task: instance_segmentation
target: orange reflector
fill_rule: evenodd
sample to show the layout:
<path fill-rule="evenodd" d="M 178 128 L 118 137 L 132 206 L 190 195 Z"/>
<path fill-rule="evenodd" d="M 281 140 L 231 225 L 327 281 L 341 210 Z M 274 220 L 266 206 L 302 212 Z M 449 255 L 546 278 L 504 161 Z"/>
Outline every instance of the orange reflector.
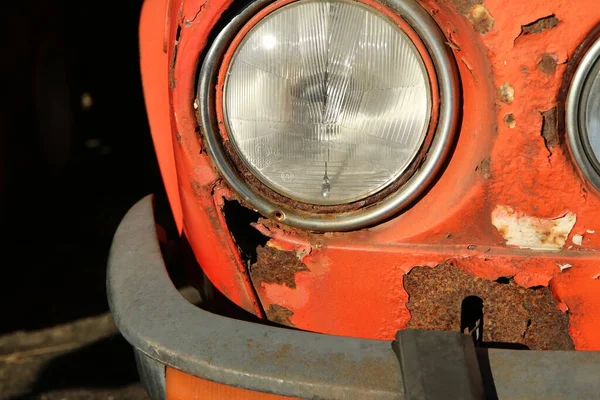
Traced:
<path fill-rule="evenodd" d="M 292 399 L 292 397 L 282 396 L 248 390 L 218 383 L 192 376 L 172 368 L 166 367 L 166 384 L 167 400 L 263 400 Z"/>

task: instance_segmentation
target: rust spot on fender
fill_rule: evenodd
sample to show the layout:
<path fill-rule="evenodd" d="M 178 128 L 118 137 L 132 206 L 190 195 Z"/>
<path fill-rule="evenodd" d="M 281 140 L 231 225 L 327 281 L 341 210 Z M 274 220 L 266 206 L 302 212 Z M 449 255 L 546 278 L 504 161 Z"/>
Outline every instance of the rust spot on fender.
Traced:
<path fill-rule="evenodd" d="M 489 12 L 485 7 L 482 0 L 453 0 L 453 2 L 461 14 L 467 17 L 472 24 L 475 30 L 481 34 L 485 34 L 491 30 L 495 21 Z"/>
<path fill-rule="evenodd" d="M 522 25 L 521 30 L 519 37 L 530 34 L 539 34 L 544 31 L 556 27 L 560 21 L 556 18 L 554 14 L 544 17 L 525 25 Z"/>
<path fill-rule="evenodd" d="M 425 267 L 415 267 L 405 276 L 404 285 L 409 295 L 408 309 L 412 315 L 407 328 L 433 330 L 460 331 L 462 301 L 469 296 L 478 296 L 483 302 L 483 337 L 484 345 L 493 346 L 493 343 L 517 343 L 536 350 L 574 350 L 574 345 L 568 333 L 569 316 L 558 309 L 559 303 L 552 296 L 548 287 L 526 289 L 518 285 L 511 279 L 503 279 L 501 283 L 487 280 L 468 274 L 452 264 L 442 264 L 435 268 Z"/>
<path fill-rule="evenodd" d="M 287 326 L 294 327 L 294 326 L 290 319 L 294 315 L 293 311 L 292 311 L 282 306 L 274 304 L 271 304 L 266 311 L 266 315 L 269 320 L 278 324 Z"/>
<path fill-rule="evenodd" d="M 541 58 L 540 62 L 537 64 L 537 68 L 543 72 L 550 75 L 554 74 L 556 70 L 557 66 L 557 61 L 556 56 L 546 53 L 544 53 Z"/>
<path fill-rule="evenodd" d="M 481 34 L 485 34 L 491 30 L 494 24 L 495 20 L 491 15 L 487 9 L 481 4 L 477 4 L 471 8 L 468 17 L 472 23 L 475 30 Z"/>
<path fill-rule="evenodd" d="M 511 104 L 514 100 L 514 92 L 515 94 L 514 88 L 510 85 L 511 84 L 505 83 L 497 89 L 497 94 L 500 101 L 506 104 Z"/>
<path fill-rule="evenodd" d="M 558 131 L 558 127 L 557 108 L 555 107 L 549 110 L 548 110 L 541 113 L 543 119 L 542 126 L 542 136 L 544 140 L 546 148 L 551 152 L 551 148 L 559 144 Z"/>
<path fill-rule="evenodd" d="M 460 13 L 464 15 L 468 15 L 470 11 L 473 7 L 477 5 L 481 5 L 483 3 L 482 0 L 453 0 L 453 2 L 457 8 Z"/>
<path fill-rule="evenodd" d="M 175 67 L 176 62 L 178 54 L 179 41 L 181 33 L 181 25 L 178 25 L 177 29 L 173 48 L 173 52 L 169 66 L 169 86 L 172 90 L 176 88 Z"/>
<path fill-rule="evenodd" d="M 509 128 L 514 129 L 516 126 L 516 120 L 513 114 L 512 113 L 508 113 L 510 114 L 505 115 L 504 120 L 505 123 Z"/>
<path fill-rule="evenodd" d="M 491 167 L 490 162 L 491 164 L 491 160 L 489 157 L 483 160 L 482 160 L 480 164 L 476 167 L 476 171 L 480 172 L 484 179 L 489 179 L 491 175 Z"/>
<path fill-rule="evenodd" d="M 257 261 L 251 267 L 250 272 L 252 280 L 255 286 L 259 286 L 262 283 L 267 283 L 285 285 L 292 289 L 296 289 L 295 275 L 300 272 L 309 271 L 308 267 L 301 262 L 295 251 L 284 251 L 268 246 L 260 246 L 256 248 L 257 256 Z"/>

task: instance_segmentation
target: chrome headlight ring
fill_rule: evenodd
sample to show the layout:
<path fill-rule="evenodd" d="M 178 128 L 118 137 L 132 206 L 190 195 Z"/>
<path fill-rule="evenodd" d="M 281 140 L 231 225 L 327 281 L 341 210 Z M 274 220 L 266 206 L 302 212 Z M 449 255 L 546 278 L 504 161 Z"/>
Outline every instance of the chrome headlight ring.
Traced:
<path fill-rule="evenodd" d="M 439 99 L 438 113 L 434 130 L 424 150 L 423 158 L 414 163 L 412 174 L 403 181 L 390 185 L 387 191 L 383 190 L 365 199 L 348 204 L 322 206 L 295 201 L 265 187 L 255 175 L 239 166 L 243 163 L 236 151 L 220 132 L 223 122 L 217 117 L 217 91 L 224 89 L 216 87 L 223 58 L 235 36 L 256 14 L 274 2 L 265 0 L 255 2 L 234 18 L 217 36 L 204 57 L 200 70 L 198 88 L 199 120 L 205 146 L 217 168 L 227 183 L 242 199 L 261 213 L 293 227 L 317 231 L 345 231 L 363 228 L 390 218 L 415 201 L 432 182 L 443 165 L 452 145 L 458 122 L 460 95 L 458 74 L 454 58 L 440 29 L 429 14 L 413 0 L 389 0 L 376 2 L 388 10 L 400 16 L 420 38 L 428 54 L 435 73 Z"/>

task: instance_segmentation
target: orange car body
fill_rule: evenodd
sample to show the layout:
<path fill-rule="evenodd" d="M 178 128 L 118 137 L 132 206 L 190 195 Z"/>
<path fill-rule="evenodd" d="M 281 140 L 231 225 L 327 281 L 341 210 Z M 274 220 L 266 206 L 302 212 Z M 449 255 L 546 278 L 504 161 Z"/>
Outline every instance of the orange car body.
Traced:
<path fill-rule="evenodd" d="M 525 1 L 419 0 L 441 28 L 456 59 L 462 87 L 462 116 L 451 155 L 435 182 L 418 201 L 388 221 L 361 230 L 319 234 L 285 226 L 268 215 L 253 225 L 257 234 L 268 238 L 266 248 L 276 256 L 294 255 L 291 269 L 272 265 L 276 280 L 247 264 L 229 230 L 223 211 L 224 203 L 234 199 L 246 204 L 222 179 L 203 146 L 196 110 L 198 65 L 215 25 L 232 4 L 232 0 L 146 0 L 141 19 L 141 67 L 147 108 L 156 152 L 177 226 L 188 239 L 201 268 L 217 289 L 239 306 L 252 314 L 304 330 L 336 335 L 388 340 L 405 327 L 445 329 L 449 323 L 427 315 L 452 315 L 460 312 L 460 302 L 415 305 L 406 281 L 416 267 L 451 266 L 455 274 L 446 278 L 429 278 L 433 296 L 446 293 L 479 295 L 486 306 L 486 325 L 514 324 L 525 335 L 528 326 L 545 323 L 533 316 L 503 320 L 513 309 L 518 316 L 523 304 L 509 304 L 517 298 L 508 296 L 508 304 L 491 304 L 486 291 L 476 291 L 487 282 L 507 277 L 518 292 L 548 288 L 556 311 L 568 318 L 568 334 L 576 350 L 600 350 L 600 194 L 584 179 L 568 148 L 562 121 L 564 96 L 576 51 L 600 21 L 600 9 L 594 0 L 529 0 Z M 457 288 L 465 280 L 473 283 L 468 289 Z M 538 349 L 553 349 L 553 344 L 542 343 Z"/>

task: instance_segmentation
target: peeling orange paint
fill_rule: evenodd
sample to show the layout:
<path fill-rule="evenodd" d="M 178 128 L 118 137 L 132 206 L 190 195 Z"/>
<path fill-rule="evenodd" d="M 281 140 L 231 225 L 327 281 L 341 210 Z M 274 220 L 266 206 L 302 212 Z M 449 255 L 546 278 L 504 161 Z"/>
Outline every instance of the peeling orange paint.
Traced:
<path fill-rule="evenodd" d="M 506 244 L 510 246 L 515 246 L 526 249 L 545 251 L 560 251 L 564 246 L 567 238 L 576 222 L 576 215 L 570 212 L 560 217 L 552 218 L 542 218 L 522 214 L 509 207 L 501 206 L 497 206 L 492 212 L 492 223 L 506 240 Z"/>
<path fill-rule="evenodd" d="M 597 341 L 600 336 L 600 319 L 597 312 L 600 308 L 600 280 L 596 279 L 600 271 L 597 262 L 575 263 L 573 267 L 557 276 L 551 281 L 551 289 L 555 297 L 564 303 L 568 308 L 570 315 L 570 321 L 569 332 L 578 349 L 589 349 L 598 350 L 599 348 Z"/>

